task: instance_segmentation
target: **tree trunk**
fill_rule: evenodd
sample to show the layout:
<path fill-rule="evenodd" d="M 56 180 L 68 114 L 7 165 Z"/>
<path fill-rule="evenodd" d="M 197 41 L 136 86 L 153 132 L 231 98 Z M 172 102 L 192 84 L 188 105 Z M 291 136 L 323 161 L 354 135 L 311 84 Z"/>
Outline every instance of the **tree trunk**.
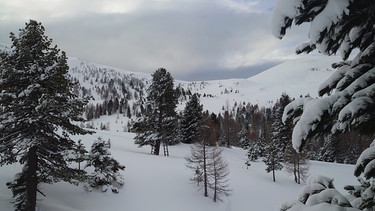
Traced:
<path fill-rule="evenodd" d="M 204 196 L 207 197 L 208 197 L 208 185 L 207 170 L 206 155 L 206 146 L 204 142 L 203 143 L 203 163 L 204 179 Z"/>
<path fill-rule="evenodd" d="M 294 153 L 293 163 L 294 167 L 294 171 L 293 169 L 294 173 L 294 179 L 296 183 L 298 183 L 297 174 L 297 161 L 295 160 L 297 160 L 296 156 L 298 156 Z"/>
<path fill-rule="evenodd" d="M 35 211 L 36 208 L 37 190 L 38 181 L 37 176 L 37 170 L 38 160 L 36 150 L 37 152 L 37 147 L 34 146 L 29 149 L 28 156 L 28 167 L 26 179 L 26 190 L 27 198 L 26 209 L 29 211 Z"/>
<path fill-rule="evenodd" d="M 159 155 L 160 151 L 160 149 L 161 141 L 159 140 L 157 140 L 154 147 L 154 152 L 153 150 L 154 155 Z"/>
<path fill-rule="evenodd" d="M 298 153 L 297 158 L 297 166 L 298 180 L 298 184 L 302 183 L 301 182 L 301 178 L 300 165 L 300 158 Z"/>
<path fill-rule="evenodd" d="M 214 180 L 215 178 L 214 185 L 214 194 L 213 201 L 216 202 L 217 200 L 217 190 L 218 186 L 217 182 L 217 178 L 216 173 L 218 172 L 215 172 L 215 175 Z"/>
<path fill-rule="evenodd" d="M 273 171 L 273 182 L 275 182 L 275 169 L 271 170 Z"/>

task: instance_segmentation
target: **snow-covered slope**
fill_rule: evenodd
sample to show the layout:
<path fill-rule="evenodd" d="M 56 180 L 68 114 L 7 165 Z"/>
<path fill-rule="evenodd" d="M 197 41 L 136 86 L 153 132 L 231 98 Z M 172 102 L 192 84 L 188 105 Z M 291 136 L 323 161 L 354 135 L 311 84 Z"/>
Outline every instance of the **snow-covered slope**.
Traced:
<path fill-rule="evenodd" d="M 223 154 L 224 159 L 229 163 L 230 170 L 229 181 L 233 194 L 222 202 L 214 203 L 211 198 L 205 198 L 196 185 L 189 180 L 194 173 L 185 166 L 185 161 L 184 157 L 190 154 L 190 145 L 180 144 L 170 147 L 170 157 L 150 155 L 150 147 L 138 148 L 133 142 L 134 134 L 119 132 L 98 131 L 93 135 L 74 137 L 75 140 L 81 139 L 88 149 L 96 138 L 101 137 L 105 140 L 111 139 L 111 151 L 114 158 L 127 167 L 123 173 L 125 177 L 125 185 L 121 188 L 119 194 L 114 194 L 110 191 L 105 193 L 95 191 L 86 193 L 81 185 L 77 187 L 68 183 L 44 184 L 39 187 L 47 197 L 39 196 L 38 206 L 40 211 L 151 211 L 159 210 L 168 211 L 240 211 L 244 210 L 265 211 L 277 211 L 284 202 L 296 199 L 300 190 L 304 186 L 295 184 L 292 177 L 284 171 L 276 172 L 276 182 L 272 182 L 272 175 L 266 173 L 264 163 L 260 161 L 255 162 L 247 169 L 245 165 L 246 151 L 236 148 L 229 149 L 225 148 Z M 317 162 L 311 162 L 310 173 L 314 175 L 322 174 L 331 178 L 335 178 L 334 184 L 339 191 L 344 194 L 343 186 L 349 184 L 357 184 L 356 179 L 352 174 L 353 166 L 347 165 Z M 0 210 L 13 210 L 11 202 L 12 192 L 6 188 L 5 183 L 13 180 L 14 174 L 20 170 L 20 166 L 13 165 L 0 167 Z"/>
<path fill-rule="evenodd" d="M 192 91 L 207 95 L 209 94 L 214 97 L 201 97 L 201 101 L 205 108 L 213 112 L 222 112 L 222 106 L 226 106 L 228 102 L 231 109 L 235 102 L 240 103 L 244 102 L 254 104 L 261 106 L 272 106 L 281 95 L 284 92 L 293 98 L 297 98 L 301 95 L 309 94 L 314 97 L 317 96 L 317 89 L 320 83 L 324 81 L 332 72 L 331 64 L 338 61 L 338 57 L 331 57 L 314 55 L 286 62 L 247 79 L 233 79 L 212 81 L 189 83 L 187 85 Z"/>
<path fill-rule="evenodd" d="M 288 61 L 247 79 L 235 79 L 204 81 L 197 81 L 191 82 L 176 80 L 175 85 L 179 85 L 186 90 L 190 90 L 193 93 L 201 93 L 201 102 L 206 110 L 217 113 L 222 112 L 222 108 L 228 106 L 232 109 L 234 104 L 247 103 L 255 104 L 268 107 L 273 105 L 283 92 L 294 98 L 304 95 L 309 94 L 314 97 L 317 96 L 317 89 L 320 83 L 326 79 L 332 72 L 331 63 L 338 61 L 338 57 L 330 57 L 318 55 L 310 55 L 296 60 Z M 69 59 L 70 72 L 72 76 L 78 78 L 82 86 L 88 89 L 95 90 L 95 87 L 99 86 L 98 79 L 98 73 L 91 73 L 87 75 L 87 70 L 106 70 L 99 73 L 101 78 L 106 73 L 105 80 L 108 84 L 109 79 L 118 79 L 123 80 L 128 77 L 128 83 L 130 78 L 136 78 L 143 83 L 142 92 L 144 93 L 152 78 L 150 74 L 132 72 L 96 64 L 73 58 Z M 185 102 L 181 102 L 178 109 L 183 109 Z M 93 92 L 94 99 L 100 100 L 99 96 Z M 139 91 L 139 87 L 138 89 L 131 90 L 133 93 Z M 118 90 L 119 94 L 122 91 Z"/>

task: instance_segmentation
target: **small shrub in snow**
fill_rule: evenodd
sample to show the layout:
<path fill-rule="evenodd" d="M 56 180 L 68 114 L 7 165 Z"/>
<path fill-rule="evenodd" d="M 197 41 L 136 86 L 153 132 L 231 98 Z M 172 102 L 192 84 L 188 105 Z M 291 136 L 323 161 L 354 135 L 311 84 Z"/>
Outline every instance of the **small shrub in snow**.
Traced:
<path fill-rule="evenodd" d="M 125 166 L 122 165 L 111 156 L 110 147 L 110 142 L 105 141 L 99 137 L 93 144 L 90 151 L 89 156 L 89 160 L 86 166 L 87 167 L 91 166 L 94 167 L 94 171 L 88 178 L 88 183 L 90 187 L 85 187 L 85 189 L 90 190 L 93 188 L 99 189 L 105 193 L 109 188 L 115 193 L 119 193 L 118 187 L 124 185 L 124 179 L 122 175 L 119 171 L 125 169 Z"/>

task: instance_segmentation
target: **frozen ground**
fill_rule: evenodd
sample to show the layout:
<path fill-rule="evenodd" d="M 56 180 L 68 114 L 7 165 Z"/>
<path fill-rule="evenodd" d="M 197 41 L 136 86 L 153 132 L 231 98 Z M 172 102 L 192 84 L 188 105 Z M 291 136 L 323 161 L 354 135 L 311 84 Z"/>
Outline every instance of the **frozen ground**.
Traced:
<path fill-rule="evenodd" d="M 233 211 L 251 210 L 268 211 L 277 210 L 283 202 L 294 200 L 302 186 L 295 184 L 290 176 L 284 171 L 276 172 L 276 183 L 272 182 L 272 175 L 266 173 L 264 164 L 260 161 L 253 163 L 248 170 L 244 164 L 246 159 L 244 150 L 236 148 L 224 150 L 224 157 L 229 164 L 230 170 L 230 186 L 233 191 L 232 195 L 221 202 L 214 203 L 211 198 L 205 198 L 195 185 L 190 182 L 192 171 L 186 167 L 184 157 L 190 154 L 190 146 L 183 144 L 170 147 L 170 157 L 150 155 L 150 147 L 138 148 L 133 143 L 134 134 L 130 133 L 102 131 L 98 131 L 93 136 L 75 137 L 75 139 L 82 139 L 88 150 L 94 140 L 99 136 L 106 140 L 111 139 L 112 146 L 111 150 L 114 157 L 127 167 L 124 172 L 125 184 L 120 190 L 119 194 L 96 192 L 85 192 L 81 186 L 76 186 L 65 183 L 59 183 L 50 185 L 42 184 L 41 189 L 48 197 L 39 196 L 38 204 L 40 211 L 76 211 L 80 210 L 97 211 L 118 211 L 122 210 L 133 211 L 153 211 L 157 210 L 170 211 Z M 310 173 L 315 175 L 320 174 L 335 178 L 335 186 L 342 193 L 346 194 L 342 187 L 347 184 L 356 184 L 356 179 L 353 175 L 353 166 L 348 165 L 317 162 L 311 162 Z M 13 210 L 11 192 L 6 188 L 5 183 L 12 180 L 14 174 L 21 168 L 16 165 L 0 167 L 0 210 Z"/>

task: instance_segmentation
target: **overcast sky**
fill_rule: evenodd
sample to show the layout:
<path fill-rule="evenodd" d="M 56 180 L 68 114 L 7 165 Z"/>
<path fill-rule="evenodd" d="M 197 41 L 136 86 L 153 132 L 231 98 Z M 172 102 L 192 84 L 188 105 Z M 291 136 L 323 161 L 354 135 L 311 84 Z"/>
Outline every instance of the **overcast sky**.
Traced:
<path fill-rule="evenodd" d="M 0 2 L 0 43 L 10 45 L 9 32 L 18 32 L 30 18 L 43 23 L 46 29 L 46 33 L 60 49 L 66 51 L 68 56 L 75 57 L 94 62 L 133 71 L 152 73 L 159 67 L 165 67 L 176 79 L 189 80 L 201 80 L 231 78 L 246 78 L 283 61 L 297 57 L 293 51 L 297 45 L 307 39 L 305 29 L 297 28 L 290 32 L 282 41 L 273 37 L 270 30 L 270 18 L 275 0 L 10 0 Z"/>

